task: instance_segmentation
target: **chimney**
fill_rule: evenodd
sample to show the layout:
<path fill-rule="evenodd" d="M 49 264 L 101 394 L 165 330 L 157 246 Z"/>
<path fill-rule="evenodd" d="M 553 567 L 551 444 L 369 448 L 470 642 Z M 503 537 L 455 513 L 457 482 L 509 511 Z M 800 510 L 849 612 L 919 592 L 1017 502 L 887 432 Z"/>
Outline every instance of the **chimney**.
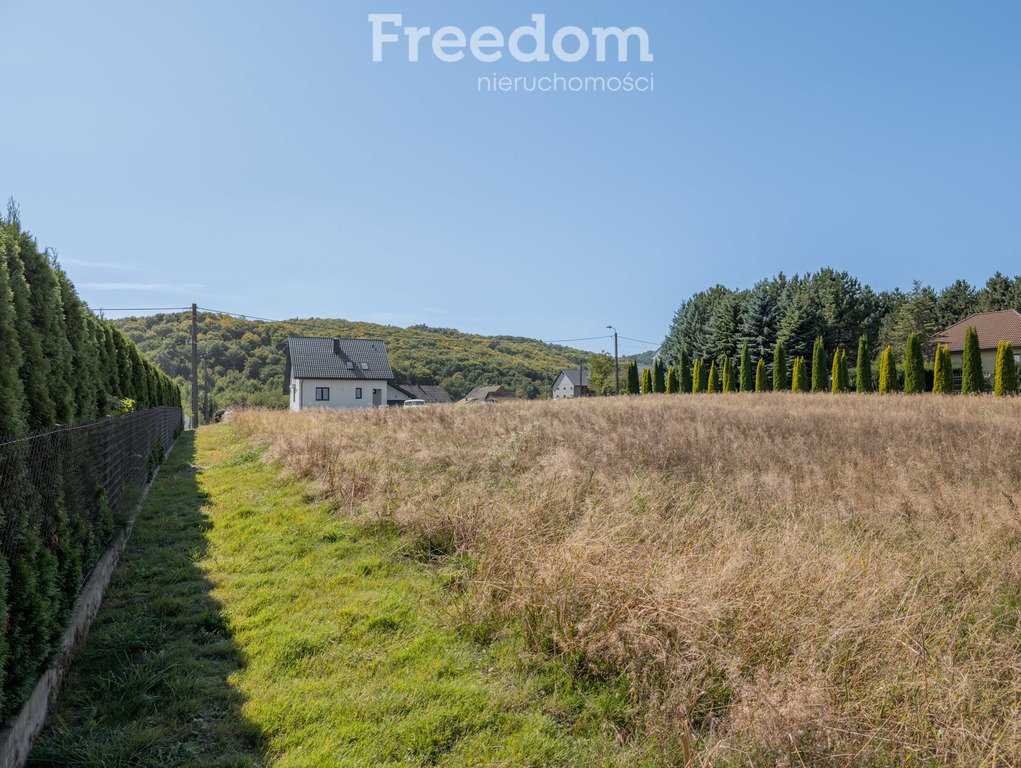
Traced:
<path fill-rule="evenodd" d="M 334 338 L 333 343 L 334 355 L 340 356 L 341 353 L 340 340 L 339 338 Z"/>

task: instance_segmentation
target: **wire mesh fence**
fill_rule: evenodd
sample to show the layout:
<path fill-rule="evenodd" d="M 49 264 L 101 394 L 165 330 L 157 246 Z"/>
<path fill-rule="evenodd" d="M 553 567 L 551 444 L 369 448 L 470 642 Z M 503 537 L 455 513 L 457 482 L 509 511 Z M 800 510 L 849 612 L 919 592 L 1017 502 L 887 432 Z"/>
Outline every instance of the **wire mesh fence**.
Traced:
<path fill-rule="evenodd" d="M 45 535 L 55 530 L 59 524 L 58 516 L 64 514 L 73 521 L 80 516 L 94 522 L 99 511 L 97 502 L 103 501 L 118 518 L 125 515 L 158 462 L 152 451 L 156 447 L 165 455 L 182 425 L 182 413 L 180 408 L 162 407 L 67 427 L 60 427 L 0 444 L 0 488 L 5 498 L 1 551 L 6 557 L 13 553 L 20 527 L 34 527 Z M 20 501 L 22 510 L 10 509 Z"/>
<path fill-rule="evenodd" d="M 83 581 L 117 531 L 127 522 L 130 512 L 182 428 L 182 409 L 175 407 L 162 407 L 46 431 L 0 443 L 0 594 L 3 598 L 6 647 L 0 647 L 2 690 L 0 694 L 0 720 L 8 718 L 24 700 L 55 648 Z"/>

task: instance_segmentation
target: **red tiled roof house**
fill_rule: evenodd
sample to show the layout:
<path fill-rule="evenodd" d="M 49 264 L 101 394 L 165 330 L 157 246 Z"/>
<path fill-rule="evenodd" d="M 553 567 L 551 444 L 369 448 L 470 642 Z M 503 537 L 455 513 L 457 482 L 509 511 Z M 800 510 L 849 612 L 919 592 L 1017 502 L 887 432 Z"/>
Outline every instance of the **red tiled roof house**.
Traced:
<path fill-rule="evenodd" d="M 988 377 L 994 373 L 998 345 L 1001 340 L 1012 344 L 1015 352 L 1015 359 L 1021 362 L 1021 313 L 1013 309 L 975 314 L 951 326 L 936 336 L 936 343 L 948 345 L 952 361 L 955 369 L 960 369 L 962 365 L 965 335 L 968 327 L 975 327 L 978 335 L 984 374 Z"/>

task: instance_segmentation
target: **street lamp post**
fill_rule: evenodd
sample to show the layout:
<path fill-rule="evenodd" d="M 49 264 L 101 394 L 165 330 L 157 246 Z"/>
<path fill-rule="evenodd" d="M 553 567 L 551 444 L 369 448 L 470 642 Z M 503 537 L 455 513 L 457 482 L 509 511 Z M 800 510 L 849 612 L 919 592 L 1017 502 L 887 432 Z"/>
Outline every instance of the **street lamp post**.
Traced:
<path fill-rule="evenodd" d="M 615 375 L 615 387 L 616 395 L 620 395 L 620 375 L 619 366 L 618 343 L 618 333 L 615 327 L 609 324 L 606 328 L 614 331 L 614 353 Z"/>

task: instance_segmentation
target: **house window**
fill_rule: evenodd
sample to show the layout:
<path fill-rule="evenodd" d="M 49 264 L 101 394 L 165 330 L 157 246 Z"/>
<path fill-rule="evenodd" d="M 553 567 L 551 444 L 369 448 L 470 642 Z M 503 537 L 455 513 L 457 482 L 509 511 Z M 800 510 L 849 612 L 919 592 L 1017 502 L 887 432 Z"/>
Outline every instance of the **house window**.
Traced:
<path fill-rule="evenodd" d="M 330 401 L 330 391 L 329 387 L 316 387 L 315 392 L 315 397 L 316 401 Z"/>
<path fill-rule="evenodd" d="M 362 399 L 363 395 L 363 389 L 360 387 L 356 387 L 355 392 L 355 398 L 358 399 Z"/>
<path fill-rule="evenodd" d="M 362 370 L 368 370 L 369 366 L 367 362 L 362 362 L 361 361 L 360 366 Z"/>

